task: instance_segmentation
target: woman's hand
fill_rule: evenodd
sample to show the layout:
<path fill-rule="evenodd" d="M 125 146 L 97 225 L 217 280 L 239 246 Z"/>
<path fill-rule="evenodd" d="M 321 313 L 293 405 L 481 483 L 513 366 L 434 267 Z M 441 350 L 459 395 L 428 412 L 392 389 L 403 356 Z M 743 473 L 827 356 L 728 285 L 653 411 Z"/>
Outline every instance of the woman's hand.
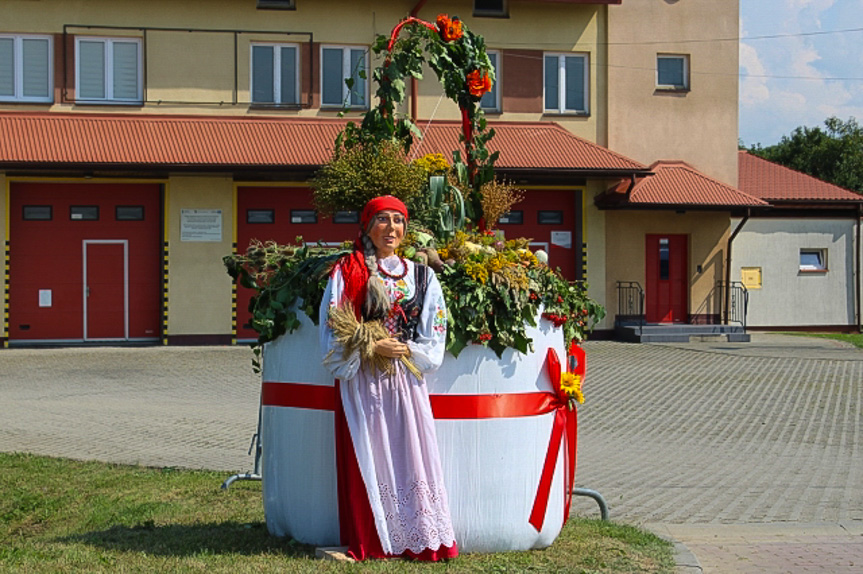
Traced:
<path fill-rule="evenodd" d="M 395 338 L 389 337 L 391 338 L 382 339 L 376 342 L 374 349 L 376 353 L 389 358 L 398 358 L 411 355 L 408 345 Z"/>

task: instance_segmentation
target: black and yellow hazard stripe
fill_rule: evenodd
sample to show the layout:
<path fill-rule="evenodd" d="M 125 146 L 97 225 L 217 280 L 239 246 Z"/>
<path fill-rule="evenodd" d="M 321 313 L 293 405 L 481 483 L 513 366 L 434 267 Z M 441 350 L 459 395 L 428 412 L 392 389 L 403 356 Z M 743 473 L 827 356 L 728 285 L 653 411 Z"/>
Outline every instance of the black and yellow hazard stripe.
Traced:
<path fill-rule="evenodd" d="M 587 281 L 588 273 L 588 254 L 587 245 L 584 241 L 582 244 L 581 265 L 582 276 L 581 277 L 583 281 Z"/>
<path fill-rule="evenodd" d="M 168 281 L 169 277 L 169 241 L 163 241 L 163 247 L 162 254 L 163 262 L 162 285 L 162 345 L 168 345 L 168 307 L 169 285 Z"/>
<path fill-rule="evenodd" d="M 231 287 L 231 309 L 232 333 L 231 344 L 236 346 L 237 342 L 238 327 L 237 322 L 237 282 L 233 280 Z M 237 242 L 232 242 L 232 252 L 235 256 L 237 253 Z"/>
<path fill-rule="evenodd" d="M 9 245 L 9 240 L 4 240 L 4 255 L 3 259 L 4 263 L 4 284 L 3 307 L 3 344 L 4 348 L 8 348 L 9 330 L 9 300 L 10 278 L 10 268 Z"/>

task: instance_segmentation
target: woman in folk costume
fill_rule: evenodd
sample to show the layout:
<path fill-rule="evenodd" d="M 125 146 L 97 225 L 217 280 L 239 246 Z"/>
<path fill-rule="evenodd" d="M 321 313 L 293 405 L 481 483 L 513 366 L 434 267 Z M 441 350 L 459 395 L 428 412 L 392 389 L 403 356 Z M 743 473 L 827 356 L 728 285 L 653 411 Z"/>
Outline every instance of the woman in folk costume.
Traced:
<path fill-rule="evenodd" d="M 438 369 L 444 357 L 446 336 L 446 311 L 442 290 L 432 268 L 408 261 L 394 253 L 406 233 L 408 213 L 404 203 L 392 196 L 382 196 L 369 201 L 361 214 L 361 232 L 353 252 L 339 260 L 332 273 L 321 306 L 321 342 L 326 367 L 334 373 L 340 390 L 342 414 L 337 411 L 338 438 L 344 448 L 337 448 L 341 535 L 350 555 L 358 560 L 402 555 L 421 560 L 439 560 L 455 557 L 458 553 L 451 521 L 427 387 L 422 373 Z"/>

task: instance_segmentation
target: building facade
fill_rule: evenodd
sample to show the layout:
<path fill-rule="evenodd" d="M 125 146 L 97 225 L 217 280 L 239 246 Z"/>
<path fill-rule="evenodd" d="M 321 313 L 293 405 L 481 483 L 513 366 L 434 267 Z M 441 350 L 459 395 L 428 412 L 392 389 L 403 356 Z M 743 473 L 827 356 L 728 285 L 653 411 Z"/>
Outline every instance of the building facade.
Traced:
<path fill-rule="evenodd" d="M 0 332 L 3 343 L 107 341 L 161 341 L 167 343 L 229 343 L 254 337 L 245 324 L 245 294 L 230 283 L 220 257 L 245 247 L 250 239 L 342 241 L 356 233 L 351 215 L 340 221 L 319 219 L 312 206 L 308 179 L 328 157 L 346 105 L 348 118 L 357 118 L 369 106 L 373 89 L 359 72 L 378 65 L 368 49 L 377 34 L 386 34 L 409 13 L 432 22 L 439 12 L 460 16 L 471 29 L 485 37 L 499 79 L 482 104 L 497 135 L 501 171 L 527 189 L 527 197 L 502 227 L 510 236 L 529 235 L 571 279 L 587 279 L 591 295 L 611 309 L 601 330 L 613 324 L 617 280 L 646 279 L 648 235 L 675 234 L 686 244 L 686 316 L 693 315 L 712 287 L 694 271 L 715 259 L 727 234 L 732 209 L 724 205 L 694 217 L 680 217 L 678 207 L 660 206 L 650 215 L 600 206 L 594 200 L 616 185 L 651 177 L 649 165 L 660 159 L 683 159 L 709 178 L 736 186 L 737 43 L 738 2 L 640 0 L 365 2 L 282 0 L 106 1 L 8 0 L 0 28 L 0 227 L 4 241 L 4 320 Z M 456 150 L 458 112 L 431 73 L 413 86 L 402 113 L 414 115 L 427 136 L 421 152 Z M 354 89 L 346 88 L 345 77 L 355 77 Z"/>

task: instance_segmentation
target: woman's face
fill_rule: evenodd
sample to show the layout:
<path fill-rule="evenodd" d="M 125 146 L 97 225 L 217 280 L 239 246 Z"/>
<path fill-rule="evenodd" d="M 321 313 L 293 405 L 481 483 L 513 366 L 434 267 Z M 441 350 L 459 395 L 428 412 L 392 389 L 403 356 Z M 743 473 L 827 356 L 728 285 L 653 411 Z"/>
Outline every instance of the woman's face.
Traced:
<path fill-rule="evenodd" d="M 393 210 L 383 210 L 374 215 L 369 227 L 368 234 L 376 249 L 377 256 L 382 258 L 392 255 L 400 244 L 405 234 L 405 219 L 403 215 L 397 211 Z"/>

